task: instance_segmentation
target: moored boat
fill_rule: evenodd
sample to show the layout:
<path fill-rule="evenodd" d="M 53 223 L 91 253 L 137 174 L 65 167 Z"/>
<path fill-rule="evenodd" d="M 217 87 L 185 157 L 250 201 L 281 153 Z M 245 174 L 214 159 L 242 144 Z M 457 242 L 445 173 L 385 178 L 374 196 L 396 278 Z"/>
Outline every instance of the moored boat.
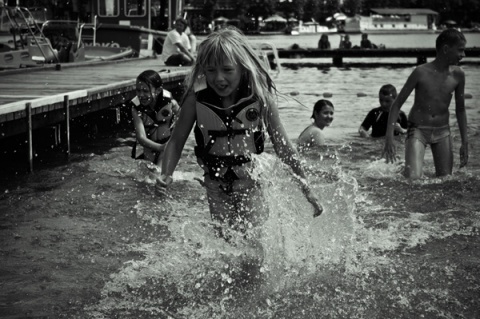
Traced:
<path fill-rule="evenodd" d="M 372 8 L 370 16 L 363 16 L 357 15 L 353 17 L 344 17 L 336 22 L 337 26 L 339 32 L 352 33 L 433 33 L 437 29 L 435 24 L 438 13 L 430 9 L 414 8 Z"/>
<path fill-rule="evenodd" d="M 130 47 L 142 56 L 153 56 L 161 53 L 167 33 L 167 31 L 159 30 L 163 25 L 164 29 L 171 27 L 173 23 L 172 18 L 176 17 L 181 11 L 182 1 L 170 1 L 167 8 L 160 7 L 160 3 L 153 4 L 151 0 L 133 0 L 129 1 L 117 0 L 89 0 L 87 6 L 92 14 L 92 20 L 85 27 L 83 39 L 87 46 L 90 45 L 108 47 Z"/>

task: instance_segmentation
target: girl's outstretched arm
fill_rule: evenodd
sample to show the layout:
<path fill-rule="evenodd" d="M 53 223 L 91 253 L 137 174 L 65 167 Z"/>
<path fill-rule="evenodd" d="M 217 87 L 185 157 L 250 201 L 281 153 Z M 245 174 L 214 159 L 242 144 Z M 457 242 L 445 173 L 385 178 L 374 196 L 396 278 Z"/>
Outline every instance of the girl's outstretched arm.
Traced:
<path fill-rule="evenodd" d="M 157 186 L 166 187 L 172 182 L 172 175 L 179 161 L 183 148 L 195 122 L 196 118 L 195 97 L 194 93 L 190 93 L 185 99 L 180 110 L 179 117 L 173 130 L 172 135 L 167 143 L 164 156 L 162 162 L 161 176 L 157 180 Z"/>
<path fill-rule="evenodd" d="M 301 165 L 298 154 L 288 137 L 281 121 L 280 118 L 277 106 L 273 103 L 266 111 L 267 130 L 270 136 L 276 153 L 282 161 L 291 167 L 302 187 L 302 190 L 307 199 L 313 206 L 315 210 L 314 217 L 318 216 L 323 212 L 323 208 L 311 190 L 306 180 L 306 176 Z"/>

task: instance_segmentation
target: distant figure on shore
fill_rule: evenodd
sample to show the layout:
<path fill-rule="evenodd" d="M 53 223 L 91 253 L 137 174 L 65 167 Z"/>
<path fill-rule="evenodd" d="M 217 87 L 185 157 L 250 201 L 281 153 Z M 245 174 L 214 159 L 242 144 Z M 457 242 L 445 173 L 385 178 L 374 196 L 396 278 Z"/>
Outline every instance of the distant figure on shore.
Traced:
<path fill-rule="evenodd" d="M 368 39 L 368 34 L 364 33 L 363 32 L 360 44 L 360 47 L 363 49 L 374 49 L 378 47 Z"/>
<path fill-rule="evenodd" d="M 397 90 L 392 84 L 386 84 L 381 87 L 379 91 L 379 98 L 380 106 L 369 111 L 369 112 L 360 126 L 358 131 L 361 137 L 383 137 L 386 133 L 390 109 L 397 95 Z M 394 127 L 395 135 L 401 134 L 405 134 L 407 130 L 407 115 L 401 110 Z M 368 132 L 371 126 L 372 130 L 371 135 Z"/>
<path fill-rule="evenodd" d="M 297 142 L 297 148 L 301 151 L 325 145 L 325 139 L 322 131 L 326 126 L 330 126 L 333 120 L 334 110 L 334 106 L 329 100 L 321 99 L 316 102 L 313 109 L 313 113 L 310 119 L 313 119 L 313 123 L 303 130 L 303 131 L 299 136 Z"/>
<path fill-rule="evenodd" d="M 341 38 L 339 46 L 340 49 L 351 49 L 352 47 L 352 43 L 351 43 L 349 35 L 341 35 Z"/>
<path fill-rule="evenodd" d="M 158 72 L 151 70 L 145 70 L 137 77 L 136 84 L 136 97 L 129 102 L 136 134 L 136 141 L 132 149 L 132 157 L 136 159 L 144 159 L 156 164 L 160 165 L 165 146 L 170 137 L 175 117 L 179 110 L 179 106 L 175 99 L 172 98 L 170 92 L 163 89 L 163 82 Z M 137 156 L 136 151 L 138 143 L 143 146 L 143 154 Z"/>
<path fill-rule="evenodd" d="M 431 62 L 420 65 L 413 70 L 392 106 L 390 111 L 383 155 L 389 163 L 396 161 L 396 151 L 393 136 L 395 122 L 401 108 L 411 93 L 415 91 L 413 104 L 408 117 L 408 129 L 405 144 L 405 177 L 412 179 L 421 178 L 422 174 L 426 147 L 430 144 L 437 177 L 451 175 L 453 168 L 453 147 L 449 123 L 450 117 L 449 106 L 453 96 L 455 100 L 455 112 L 461 140 L 460 155 L 460 168 L 468 164 L 468 148 L 467 121 L 464 96 L 465 82 L 465 72 L 457 65 L 465 55 L 466 38 L 462 33 L 454 29 L 446 29 L 436 38 L 436 58 Z"/>
<path fill-rule="evenodd" d="M 177 18 L 175 21 L 175 28 L 168 32 L 167 36 L 164 42 L 162 53 L 161 57 L 167 66 L 187 66 L 192 65 L 194 61 L 194 57 L 191 52 L 192 51 L 187 48 L 191 47 L 190 40 L 188 36 L 185 32 L 188 26 L 188 22 L 182 18 Z"/>
<path fill-rule="evenodd" d="M 330 49 L 331 47 L 329 40 L 328 35 L 324 34 L 322 34 L 319 40 L 318 45 L 318 49 Z"/>

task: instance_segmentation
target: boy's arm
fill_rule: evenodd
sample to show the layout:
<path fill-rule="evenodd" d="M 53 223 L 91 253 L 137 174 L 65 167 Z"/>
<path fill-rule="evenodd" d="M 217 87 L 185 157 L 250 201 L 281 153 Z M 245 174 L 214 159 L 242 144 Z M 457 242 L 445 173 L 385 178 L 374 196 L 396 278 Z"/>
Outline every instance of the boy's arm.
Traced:
<path fill-rule="evenodd" d="M 365 129 L 363 125 L 360 125 L 360 126 L 358 130 L 360 136 L 363 137 L 369 137 L 368 130 Z"/>
<path fill-rule="evenodd" d="M 417 84 L 419 75 L 419 67 L 417 67 L 411 74 L 408 78 L 397 97 L 393 103 L 389 112 L 389 114 L 385 139 L 385 145 L 382 156 L 386 158 L 387 163 L 392 163 L 396 161 L 396 152 L 394 142 L 394 129 L 399 115 L 400 109 L 411 93 L 415 88 Z"/>
<path fill-rule="evenodd" d="M 306 180 L 306 176 L 301 165 L 298 154 L 288 137 L 280 119 L 277 106 L 273 103 L 266 111 L 266 116 L 267 130 L 270 136 L 276 153 L 282 161 L 291 167 L 302 187 L 302 191 L 315 210 L 314 217 L 318 216 L 323 212 L 323 208 L 316 197 L 312 192 Z"/>
<path fill-rule="evenodd" d="M 406 134 L 407 130 L 408 122 L 405 114 L 401 111 L 400 110 L 398 119 L 394 126 L 394 131 L 399 133 L 402 134 Z"/>
<path fill-rule="evenodd" d="M 165 153 L 162 162 L 161 176 L 157 180 L 157 185 L 164 187 L 168 186 L 173 181 L 171 177 L 180 158 L 183 148 L 195 122 L 196 118 L 195 95 L 192 93 L 186 98 L 181 107 L 178 120 L 173 130 L 172 135 L 169 140 L 165 149 Z"/>
<path fill-rule="evenodd" d="M 465 75 L 463 71 L 458 67 L 457 75 L 459 82 L 455 90 L 455 99 L 456 107 L 455 111 L 460 133 L 461 138 L 460 159 L 460 167 L 467 165 L 468 161 L 468 144 L 467 123 L 467 119 L 466 115 L 464 94 L 465 82 Z"/>
<path fill-rule="evenodd" d="M 371 119 L 373 110 L 371 110 L 366 116 L 362 123 L 361 124 L 358 130 L 360 136 L 363 137 L 368 137 L 370 136 L 368 132 L 371 126 L 372 121 Z"/>

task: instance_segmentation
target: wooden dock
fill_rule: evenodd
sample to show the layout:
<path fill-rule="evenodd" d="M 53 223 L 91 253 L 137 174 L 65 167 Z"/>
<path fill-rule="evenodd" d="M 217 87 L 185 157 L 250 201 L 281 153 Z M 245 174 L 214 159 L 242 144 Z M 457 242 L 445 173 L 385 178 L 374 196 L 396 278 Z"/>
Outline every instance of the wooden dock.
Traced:
<path fill-rule="evenodd" d="M 312 49 L 278 49 L 278 54 L 279 58 L 287 59 L 310 58 L 332 58 L 332 62 L 334 66 L 343 66 L 343 58 L 416 58 L 416 63 L 421 64 L 427 62 L 427 58 L 432 58 L 436 56 L 436 52 L 435 48 L 386 48 L 384 49 L 334 49 L 330 50 Z M 467 57 L 471 57 L 480 58 L 480 48 L 473 47 L 475 48 L 466 48 L 465 53 Z"/>
<path fill-rule="evenodd" d="M 77 117 L 104 110 L 118 107 L 135 96 L 135 77 L 144 70 L 151 69 L 159 72 L 164 82 L 164 88 L 172 92 L 177 99 L 181 93 L 183 81 L 189 69 L 180 67 L 166 67 L 160 60 L 151 58 L 135 59 L 117 61 L 54 65 L 44 67 L 4 71 L 0 73 L 0 140 L 20 134 L 26 134 L 28 139 L 29 171 L 33 171 L 33 136 L 35 129 L 54 126 L 58 126 L 67 156 L 70 152 L 70 121 Z"/>

